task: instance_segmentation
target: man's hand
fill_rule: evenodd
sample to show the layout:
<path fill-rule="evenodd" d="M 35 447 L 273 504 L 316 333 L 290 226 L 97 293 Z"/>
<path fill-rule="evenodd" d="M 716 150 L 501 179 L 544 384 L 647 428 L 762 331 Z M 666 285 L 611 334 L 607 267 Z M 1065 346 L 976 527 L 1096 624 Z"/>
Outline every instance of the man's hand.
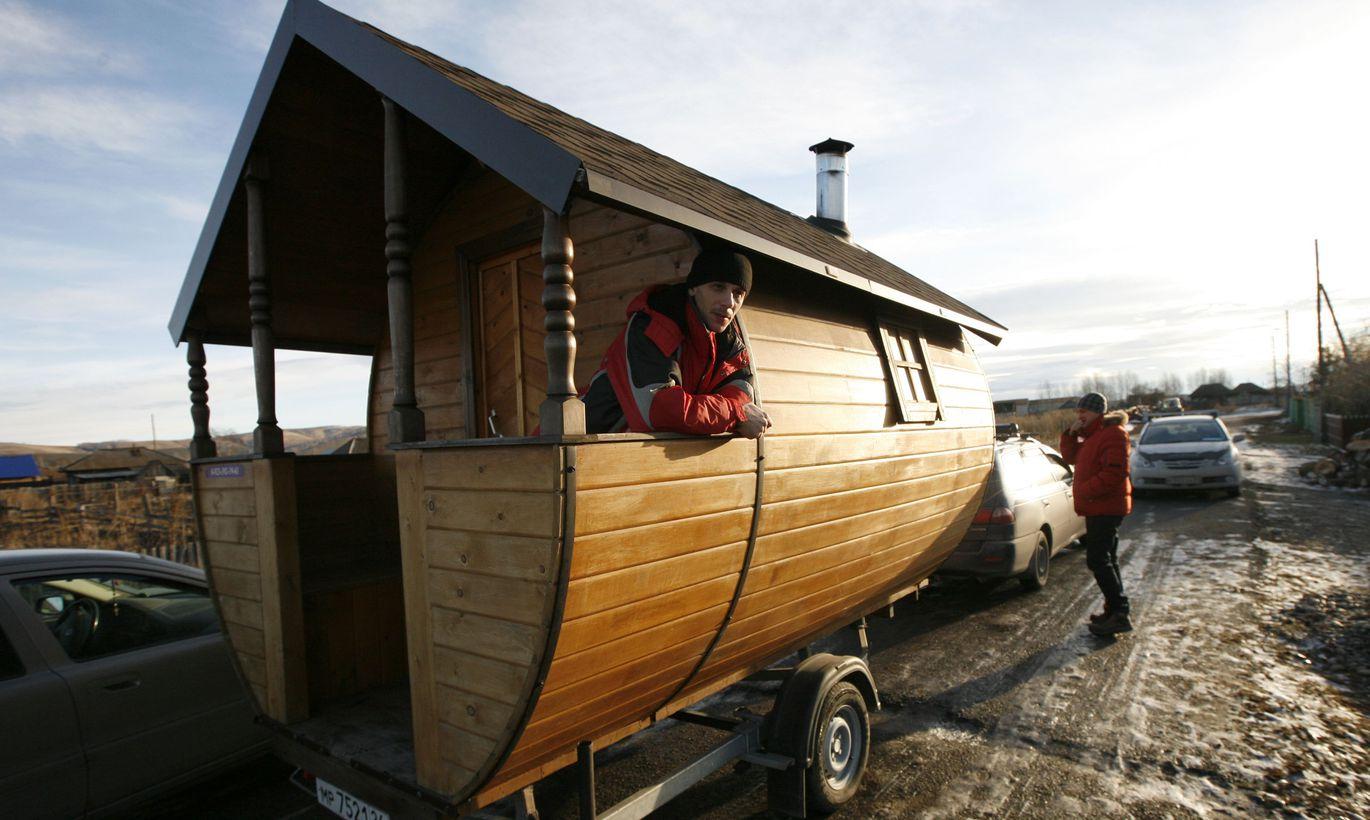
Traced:
<path fill-rule="evenodd" d="M 1083 420 L 1077 418 L 1068 429 L 1067 433 L 1073 436 L 1076 436 L 1080 434 L 1085 426 Z"/>
<path fill-rule="evenodd" d="M 771 421 L 769 417 L 760 406 L 754 403 L 749 403 L 742 408 L 744 417 L 734 428 L 734 432 L 749 439 L 756 439 L 766 431 L 771 425 Z"/>

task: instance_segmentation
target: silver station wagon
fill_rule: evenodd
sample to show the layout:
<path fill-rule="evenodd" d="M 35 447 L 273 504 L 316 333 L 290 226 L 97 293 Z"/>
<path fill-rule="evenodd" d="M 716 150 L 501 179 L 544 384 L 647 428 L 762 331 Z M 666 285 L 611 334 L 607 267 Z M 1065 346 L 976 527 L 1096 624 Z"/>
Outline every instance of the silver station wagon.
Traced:
<path fill-rule="evenodd" d="M 938 571 L 940 575 L 994 580 L 1017 577 L 1026 589 L 1040 589 L 1048 582 L 1050 557 L 1085 533 L 1085 519 L 1075 512 L 1073 502 L 1073 470 L 1056 450 L 1035 439 L 1017 434 L 1016 425 L 1009 430 L 1002 429 L 996 440 L 994 463 L 983 501 L 966 536 Z"/>
<path fill-rule="evenodd" d="M 253 712 L 233 666 L 201 570 L 136 554 L 95 550 L 0 549 L 0 770 L 0 816 L 27 818 L 70 818 L 125 813 L 143 801 L 268 751 L 269 735 L 254 723 Z"/>

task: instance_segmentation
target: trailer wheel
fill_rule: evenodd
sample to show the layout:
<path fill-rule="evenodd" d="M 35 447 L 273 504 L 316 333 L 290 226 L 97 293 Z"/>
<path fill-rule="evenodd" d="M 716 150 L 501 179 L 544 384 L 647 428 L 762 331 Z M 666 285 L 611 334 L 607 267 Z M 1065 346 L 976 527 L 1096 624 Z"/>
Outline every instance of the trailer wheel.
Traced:
<path fill-rule="evenodd" d="M 812 808 L 819 813 L 832 813 L 856 793 L 866 769 L 870 742 L 869 717 L 865 699 L 860 691 L 849 682 L 843 681 L 830 688 L 821 703 L 816 723 L 814 740 L 815 758 L 806 774 L 807 788 Z"/>

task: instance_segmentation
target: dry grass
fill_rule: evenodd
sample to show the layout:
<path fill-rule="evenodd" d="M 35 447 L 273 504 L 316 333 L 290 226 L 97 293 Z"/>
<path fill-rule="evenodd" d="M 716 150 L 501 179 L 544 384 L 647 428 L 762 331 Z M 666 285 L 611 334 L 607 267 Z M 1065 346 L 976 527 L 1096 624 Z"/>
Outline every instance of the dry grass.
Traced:
<path fill-rule="evenodd" d="M 1076 412 L 1072 410 L 1054 410 L 1039 414 L 1001 415 L 996 417 L 996 424 L 1017 423 L 1023 432 L 1051 446 L 1055 447 L 1061 435 L 1076 419 Z"/>
<path fill-rule="evenodd" d="M 65 547 L 99 548 L 143 553 L 199 566 L 199 554 L 189 486 L 147 481 L 0 489 L 0 548 Z"/>

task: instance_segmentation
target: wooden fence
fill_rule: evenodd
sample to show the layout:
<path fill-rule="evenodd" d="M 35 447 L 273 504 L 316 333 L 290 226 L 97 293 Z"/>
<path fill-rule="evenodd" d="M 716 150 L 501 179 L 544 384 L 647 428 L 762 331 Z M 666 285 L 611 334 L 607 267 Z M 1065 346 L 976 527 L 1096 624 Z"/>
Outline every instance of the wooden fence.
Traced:
<path fill-rule="evenodd" d="M 200 567 L 200 553 L 189 485 L 148 480 L 136 482 L 118 482 L 8 489 L 0 490 L 0 548 L 58 547 L 99 548 L 142 553 Z"/>
<path fill-rule="evenodd" d="M 1355 415 L 1347 416 L 1328 413 L 1326 417 L 1327 443 L 1340 447 L 1346 447 L 1355 434 L 1370 427 L 1370 415 Z"/>

